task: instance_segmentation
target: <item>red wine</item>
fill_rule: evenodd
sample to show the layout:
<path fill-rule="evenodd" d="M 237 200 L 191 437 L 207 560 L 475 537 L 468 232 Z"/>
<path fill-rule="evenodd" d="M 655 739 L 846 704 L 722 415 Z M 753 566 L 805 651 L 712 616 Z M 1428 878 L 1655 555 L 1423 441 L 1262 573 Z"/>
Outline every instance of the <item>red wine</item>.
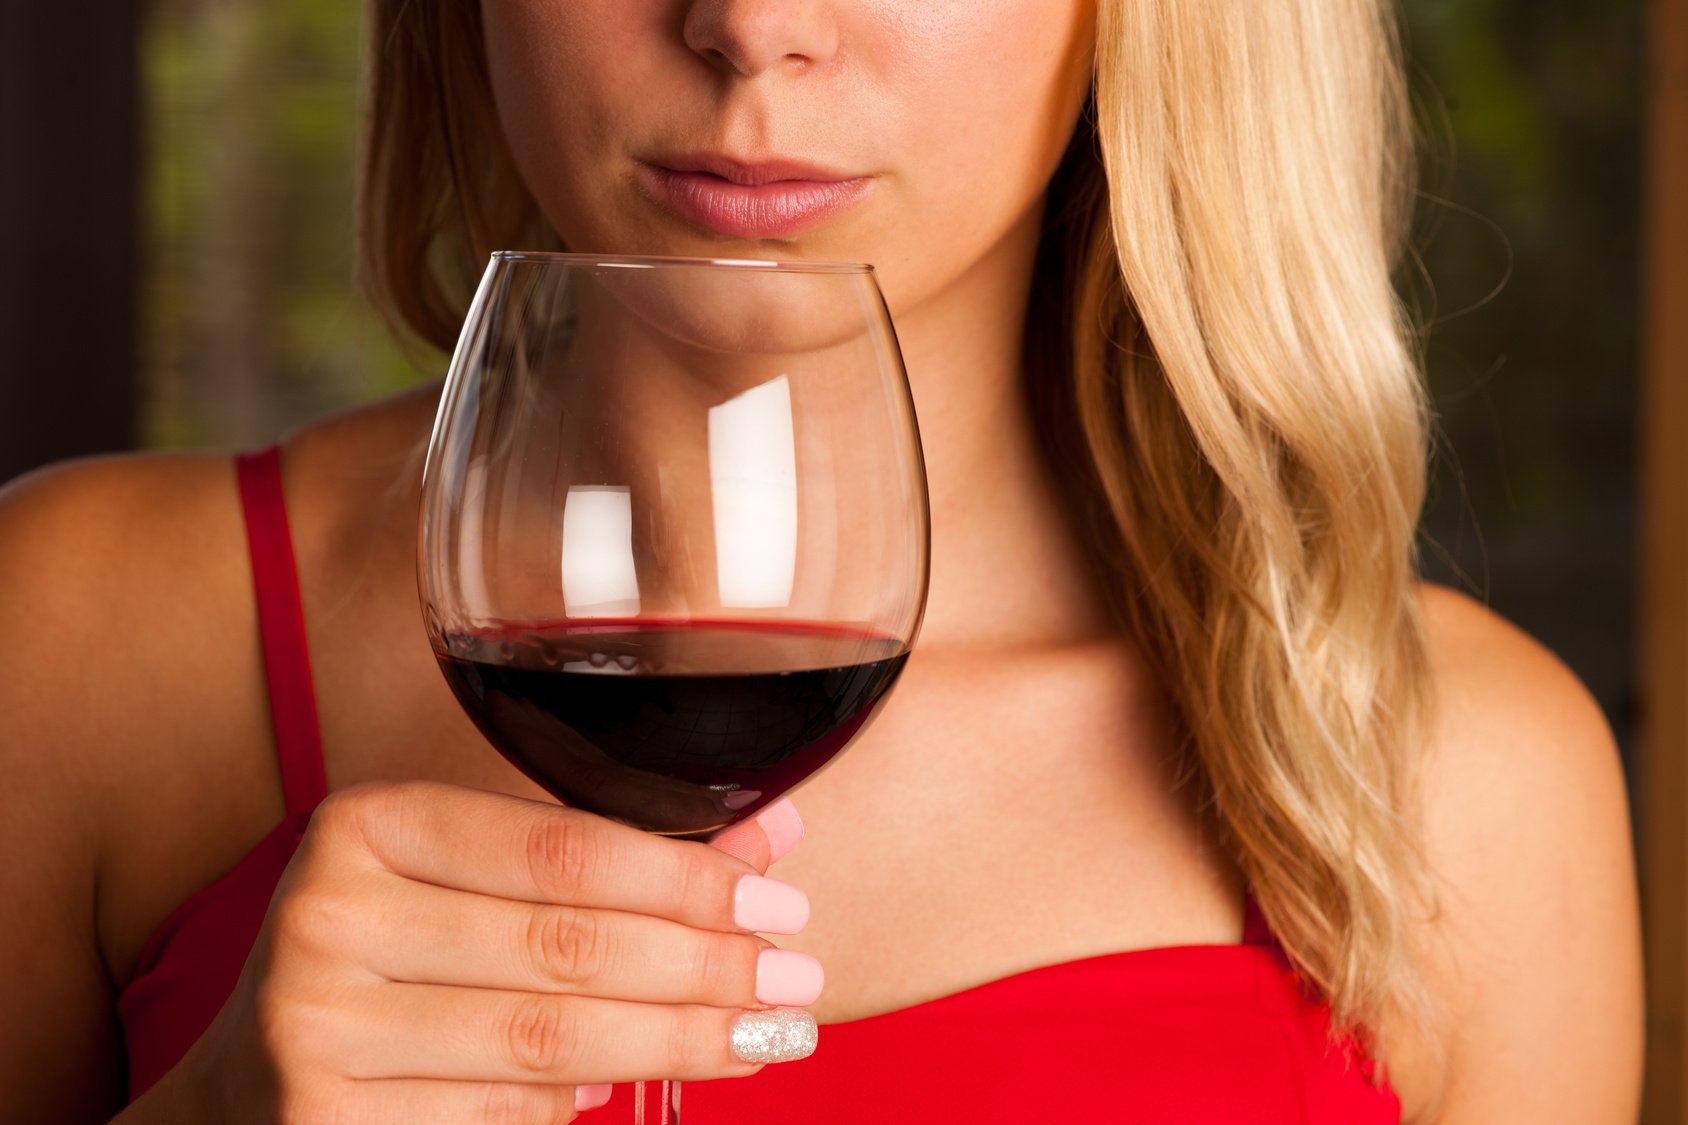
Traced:
<path fill-rule="evenodd" d="M 902 670 L 908 653 L 902 643 L 873 633 L 828 625 L 703 622 L 656 623 L 596 622 L 445 635 L 435 641 L 439 664 L 463 706 L 492 744 L 526 775 L 564 802 L 655 832 L 702 837 L 755 813 L 825 766 L 869 720 Z"/>

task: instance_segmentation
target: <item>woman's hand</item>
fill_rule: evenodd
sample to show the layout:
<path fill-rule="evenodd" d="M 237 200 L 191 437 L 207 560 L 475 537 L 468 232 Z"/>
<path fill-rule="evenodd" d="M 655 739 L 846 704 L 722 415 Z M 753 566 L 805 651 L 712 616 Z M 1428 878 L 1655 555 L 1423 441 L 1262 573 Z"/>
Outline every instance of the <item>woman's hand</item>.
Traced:
<path fill-rule="evenodd" d="M 208 1031 L 155 1093 L 172 1105 L 216 1121 L 565 1121 L 608 1098 L 608 1083 L 647 1079 L 711 1079 L 752 1074 L 765 1062 L 801 1057 L 813 1049 L 814 1023 L 807 1014 L 767 1010 L 812 1003 L 821 990 L 821 966 L 807 955 L 774 949 L 754 933 L 796 934 L 808 920 L 803 892 L 759 874 L 801 838 L 801 823 L 785 801 L 722 836 L 713 847 L 664 839 L 558 806 L 429 783 L 360 787 L 332 796 L 320 809 L 280 885 L 236 991 Z"/>

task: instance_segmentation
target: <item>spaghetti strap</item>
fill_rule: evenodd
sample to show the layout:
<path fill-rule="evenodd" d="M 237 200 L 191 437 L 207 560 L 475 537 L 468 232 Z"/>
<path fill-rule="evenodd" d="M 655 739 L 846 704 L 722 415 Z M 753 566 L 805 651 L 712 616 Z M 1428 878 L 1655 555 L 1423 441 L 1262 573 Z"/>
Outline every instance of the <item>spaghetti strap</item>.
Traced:
<path fill-rule="evenodd" d="M 308 816 L 327 794 L 322 746 L 295 559 L 285 506 L 279 445 L 259 452 L 240 454 L 235 461 L 252 570 L 257 614 L 275 744 L 286 810 L 290 817 Z"/>

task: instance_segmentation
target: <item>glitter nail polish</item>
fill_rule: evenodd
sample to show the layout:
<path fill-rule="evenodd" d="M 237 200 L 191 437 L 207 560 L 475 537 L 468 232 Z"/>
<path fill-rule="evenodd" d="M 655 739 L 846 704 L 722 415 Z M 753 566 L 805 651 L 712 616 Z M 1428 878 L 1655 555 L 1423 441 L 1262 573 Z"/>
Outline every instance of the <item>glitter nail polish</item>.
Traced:
<path fill-rule="evenodd" d="M 742 1061 L 752 1063 L 773 1063 L 793 1061 L 809 1056 L 816 1048 L 818 1037 L 817 1025 L 812 1015 L 804 1010 L 787 1008 L 745 1013 L 734 1022 L 731 1033 L 731 1044 L 734 1055 Z"/>

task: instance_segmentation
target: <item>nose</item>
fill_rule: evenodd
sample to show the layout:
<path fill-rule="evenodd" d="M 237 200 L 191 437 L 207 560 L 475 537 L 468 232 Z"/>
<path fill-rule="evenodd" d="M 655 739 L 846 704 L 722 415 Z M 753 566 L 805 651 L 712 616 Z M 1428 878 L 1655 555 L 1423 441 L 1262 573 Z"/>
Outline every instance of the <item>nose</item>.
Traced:
<path fill-rule="evenodd" d="M 830 60 L 837 54 L 839 37 L 835 19 L 827 12 L 828 0 L 692 0 L 683 26 L 686 46 L 720 71 L 750 78 L 781 64 L 800 69 Z"/>

